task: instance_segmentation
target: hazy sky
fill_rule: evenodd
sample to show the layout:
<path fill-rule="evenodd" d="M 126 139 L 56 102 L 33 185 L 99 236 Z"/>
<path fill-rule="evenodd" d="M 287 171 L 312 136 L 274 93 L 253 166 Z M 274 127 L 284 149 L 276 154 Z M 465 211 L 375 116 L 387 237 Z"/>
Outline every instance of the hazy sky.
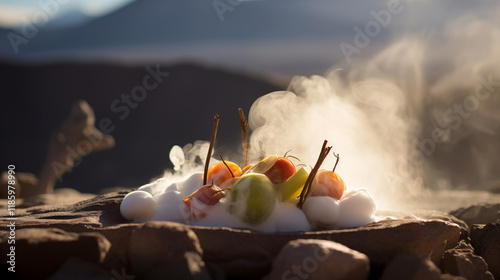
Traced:
<path fill-rule="evenodd" d="M 100 0 L 45 0 L 38 1 L 28 0 L 0 0 L 0 27 L 10 27 L 22 24 L 27 20 L 30 20 L 37 11 L 44 11 L 43 3 L 59 3 L 57 9 L 52 18 L 56 18 L 68 12 L 77 10 L 89 16 L 99 16 L 108 13 L 133 1 L 134 0 L 108 0 L 104 1 Z"/>

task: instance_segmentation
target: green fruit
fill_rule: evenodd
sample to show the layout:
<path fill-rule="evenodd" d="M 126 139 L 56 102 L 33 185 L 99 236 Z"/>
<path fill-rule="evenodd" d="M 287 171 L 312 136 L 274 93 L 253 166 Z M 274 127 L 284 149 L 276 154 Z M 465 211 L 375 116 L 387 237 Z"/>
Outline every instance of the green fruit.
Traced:
<path fill-rule="evenodd" d="M 309 175 L 307 171 L 303 168 L 301 168 L 294 174 L 282 184 L 279 187 L 279 191 L 281 194 L 282 201 L 284 201 L 288 199 L 296 199 L 300 194 Z"/>
<path fill-rule="evenodd" d="M 231 188 L 231 194 L 229 206 L 229 212 L 237 216 L 247 223 L 255 225 L 262 223 L 270 216 L 274 209 L 276 204 L 276 193 L 271 182 L 268 177 L 262 174 L 257 174 L 253 173 L 242 176 Z"/>

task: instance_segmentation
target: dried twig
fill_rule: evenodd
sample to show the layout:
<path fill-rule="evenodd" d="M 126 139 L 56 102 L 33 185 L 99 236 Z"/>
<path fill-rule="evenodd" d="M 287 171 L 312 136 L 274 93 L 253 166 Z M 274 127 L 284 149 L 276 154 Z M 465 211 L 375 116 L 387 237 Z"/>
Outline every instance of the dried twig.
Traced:
<path fill-rule="evenodd" d="M 299 197 L 299 201 L 297 205 L 298 208 L 302 209 L 303 205 L 305 201 L 312 191 L 312 183 L 316 174 L 321 166 L 325 158 L 326 158 L 332 147 L 331 146 L 327 147 L 326 148 L 327 140 L 325 140 L 321 149 L 321 151 L 317 161 L 314 167 L 311 171 L 306 181 L 301 193 Z"/>
<path fill-rule="evenodd" d="M 338 152 L 337 155 L 334 151 L 333 154 L 336 158 L 336 161 L 334 166 L 332 172 L 335 172 L 335 170 L 340 158 Z"/>
<path fill-rule="evenodd" d="M 230 173 L 233 179 L 235 177 L 232 171 L 228 165 L 223 158 L 221 154 L 220 156 L 221 160 L 226 167 Z"/>
<path fill-rule="evenodd" d="M 243 158 L 243 162 L 242 166 L 244 167 L 249 164 L 249 159 L 250 145 L 248 141 L 249 131 L 249 126 L 244 114 L 242 108 L 238 108 L 239 113 L 240 117 L 241 133 L 242 138 Z"/>
<path fill-rule="evenodd" d="M 218 124 L 220 118 L 218 114 L 216 114 L 214 118 L 213 130 L 209 147 L 206 160 L 205 165 L 203 180 L 203 185 L 205 185 L 207 184 L 208 170 L 210 164 L 210 160 L 212 153 L 216 136 L 217 132 Z"/>

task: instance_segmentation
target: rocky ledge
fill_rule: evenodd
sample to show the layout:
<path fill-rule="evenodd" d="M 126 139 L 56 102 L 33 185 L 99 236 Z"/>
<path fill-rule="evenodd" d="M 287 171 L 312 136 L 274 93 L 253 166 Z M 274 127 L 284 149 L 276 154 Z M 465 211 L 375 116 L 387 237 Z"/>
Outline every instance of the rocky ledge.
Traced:
<path fill-rule="evenodd" d="M 415 215 L 392 213 L 380 213 L 393 217 L 361 227 L 352 229 L 286 233 L 259 233 L 241 229 L 194 227 L 168 222 L 129 223 L 122 218 L 119 211 L 120 204 L 127 191 L 94 196 L 88 199 L 72 204 L 64 203 L 69 199 L 57 200 L 57 191 L 48 204 L 15 209 L 15 273 L 8 271 L 6 267 L 11 267 L 9 254 L 0 254 L 0 260 L 5 268 L 2 272 L 22 278 L 47 279 L 71 279 L 77 274 L 83 279 L 154 279 L 167 277 L 171 279 L 223 279 L 227 278 L 272 279 L 350 279 L 420 279 L 424 277 L 432 279 L 451 279 L 461 276 L 471 279 L 493 279 L 492 271 L 498 279 L 498 224 L 472 226 L 472 243 L 469 238 L 469 228 L 466 223 L 446 213 L 422 212 Z M 0 230 L 0 252 L 11 252 L 12 231 L 5 225 Z M 10 224 L 8 209 L 0 209 L 2 224 Z M 401 271 L 401 264 L 408 268 Z"/>

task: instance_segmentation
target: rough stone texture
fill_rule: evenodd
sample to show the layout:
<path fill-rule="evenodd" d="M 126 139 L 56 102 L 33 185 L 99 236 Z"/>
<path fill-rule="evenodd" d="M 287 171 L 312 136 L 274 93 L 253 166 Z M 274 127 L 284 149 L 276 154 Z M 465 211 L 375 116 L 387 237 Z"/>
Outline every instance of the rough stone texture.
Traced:
<path fill-rule="evenodd" d="M 274 261 L 272 270 L 266 279 L 345 279 L 360 280 L 367 279 L 369 274 L 369 260 L 367 256 L 357 251 L 351 249 L 341 244 L 335 242 L 324 240 L 299 239 L 288 242 L 282 249 Z"/>
<path fill-rule="evenodd" d="M 260 275 L 270 269 L 269 265 L 285 244 L 292 240 L 299 239 L 319 239 L 335 241 L 367 255 L 373 265 L 385 265 L 399 253 L 412 254 L 423 257 L 429 257 L 434 263 L 438 264 L 445 249 L 452 248 L 457 244 L 460 234 L 460 228 L 454 224 L 437 220 L 423 221 L 388 220 L 353 229 L 289 233 L 257 233 L 246 230 L 212 228 L 192 227 L 199 239 L 204 252 L 204 260 L 219 264 L 228 275 L 240 275 L 246 273 L 253 275 Z"/>
<path fill-rule="evenodd" d="M 370 259 L 371 265 L 384 266 L 400 253 L 428 257 L 437 264 L 444 250 L 455 247 L 460 235 L 460 228 L 455 224 L 439 220 L 405 219 L 398 219 L 379 222 L 353 229 L 287 233 L 260 233 L 247 230 L 223 228 L 189 227 L 196 234 L 203 250 L 203 260 L 219 267 L 228 276 L 242 276 L 261 277 L 269 273 L 274 258 L 289 241 L 300 239 L 317 239 L 334 241 L 367 255 Z M 57 228 L 76 233 L 89 232 L 97 232 L 103 235 L 112 245 L 103 266 L 108 270 L 120 271 L 129 264 L 127 253 L 133 231 L 143 225 L 128 222 L 121 217 L 119 209 L 120 203 L 127 192 L 119 192 L 99 195 L 72 205 L 44 205 L 16 209 L 17 220 L 15 228 Z M 0 221 L 7 223 L 8 211 L 0 208 Z"/>
<path fill-rule="evenodd" d="M 95 232 L 81 233 L 77 233 L 67 232 L 60 229 L 54 228 L 41 229 L 37 228 L 19 229 L 15 231 L 15 269 L 19 276 L 26 277 L 34 277 L 45 278 L 53 274 L 69 257 L 77 257 L 88 262 L 96 264 L 103 263 L 111 245 L 109 241 L 100 234 Z M 0 252 L 10 252 L 10 246 L 7 241 L 9 234 L 7 231 L 0 231 Z M 4 265 L 8 260 L 6 254 L 0 254 L 0 260 Z"/>
<path fill-rule="evenodd" d="M 463 277 L 470 280 L 493 280 L 493 275 L 488 271 L 488 267 L 484 259 L 479 256 L 475 255 L 473 250 L 462 243 L 456 248 L 445 251 L 443 258 L 443 263 L 442 265 L 444 274 L 445 273 Z"/>
<path fill-rule="evenodd" d="M 121 224 L 127 222 L 120 214 L 119 207 L 123 198 L 128 192 L 122 192 L 106 194 L 97 196 L 93 195 L 84 194 L 68 189 L 63 189 L 59 195 L 45 195 L 52 197 L 47 204 L 34 206 L 23 208 L 23 204 L 15 209 L 15 214 L 18 219 L 17 224 L 17 228 L 45 227 L 55 227 L 70 231 L 79 232 L 88 231 L 94 228 L 100 228 L 106 226 Z M 6 209 L 0 209 L 0 220 L 3 220 L 10 215 Z M 75 200 L 80 202 L 72 204 L 67 203 L 68 200 Z"/>
<path fill-rule="evenodd" d="M 132 271 L 132 273 L 144 279 L 159 279 L 159 277 L 168 275 L 170 279 L 210 279 L 209 275 L 205 268 L 202 258 L 203 253 L 197 237 L 193 231 L 187 226 L 175 223 L 165 222 L 149 222 L 142 225 L 132 232 L 128 256 Z"/>
<path fill-rule="evenodd" d="M 487 204 L 483 204 L 475 205 L 468 207 L 458 209 L 450 212 L 451 215 L 453 215 L 459 219 L 464 221 L 471 227 L 475 224 L 484 224 L 497 222 L 500 218 L 500 203 L 494 204 L 489 203 Z"/>
<path fill-rule="evenodd" d="M 35 196 L 21 199 L 22 205 L 21 203 L 20 208 L 26 208 L 41 205 L 55 205 L 59 206 L 68 205 L 72 205 L 79 202 L 93 198 L 95 195 L 93 194 L 81 193 L 76 190 L 69 188 L 60 188 L 49 194 L 42 194 Z"/>
<path fill-rule="evenodd" d="M 471 240 L 472 244 L 475 249 L 475 253 L 481 256 L 485 260 L 489 267 L 489 271 L 496 277 L 494 278 L 500 279 L 500 223 L 492 223 L 485 225 L 473 225 L 471 235 Z"/>
<path fill-rule="evenodd" d="M 413 210 L 409 212 L 403 212 L 389 211 L 385 210 L 381 211 L 379 210 L 376 214 L 380 217 L 391 217 L 399 219 L 412 220 L 440 220 L 454 223 L 458 225 L 461 230 L 460 239 L 465 239 L 469 236 L 470 228 L 467 223 L 450 214 L 444 212 L 433 210 Z"/>
<path fill-rule="evenodd" d="M 441 272 L 435 264 L 429 260 L 415 255 L 400 254 L 393 259 L 387 266 L 384 271 L 382 275 L 381 280 L 397 280 L 401 279 L 414 280 L 424 279 L 429 280 L 441 280 Z"/>

